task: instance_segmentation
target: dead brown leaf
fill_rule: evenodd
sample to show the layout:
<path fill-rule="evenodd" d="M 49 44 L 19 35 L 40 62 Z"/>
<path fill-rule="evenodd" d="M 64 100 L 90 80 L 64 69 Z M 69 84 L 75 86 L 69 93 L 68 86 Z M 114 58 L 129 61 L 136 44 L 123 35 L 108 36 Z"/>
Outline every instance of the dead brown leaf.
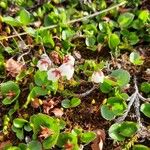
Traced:
<path fill-rule="evenodd" d="M 41 104 L 41 100 L 37 98 L 36 98 L 31 102 L 31 106 L 34 108 L 38 108 Z"/>
<path fill-rule="evenodd" d="M 52 100 L 46 101 L 48 100 L 44 100 L 43 103 L 43 109 L 44 113 L 49 114 L 49 112 L 53 107 L 54 109 L 54 105 L 56 103 Z"/>
<path fill-rule="evenodd" d="M 23 64 L 18 62 L 11 58 L 6 61 L 6 65 L 5 65 L 7 72 L 8 70 L 9 75 L 13 76 L 11 77 L 16 77 L 16 75 L 17 75 L 21 72 L 23 68 Z"/>
<path fill-rule="evenodd" d="M 93 142 L 91 146 L 92 150 L 102 150 L 103 148 L 103 144 L 105 140 L 106 136 L 105 132 L 104 131 L 104 130 L 99 129 L 97 130 L 96 131 L 97 137 L 96 138 Z"/>
<path fill-rule="evenodd" d="M 52 111 L 56 117 L 60 117 L 58 118 L 62 117 L 63 113 L 64 114 L 62 110 L 63 109 L 57 108 L 53 109 Z"/>
<path fill-rule="evenodd" d="M 50 54 L 50 56 L 53 62 L 58 65 L 61 64 L 62 61 L 60 56 L 58 52 L 54 51 L 53 50 Z"/>

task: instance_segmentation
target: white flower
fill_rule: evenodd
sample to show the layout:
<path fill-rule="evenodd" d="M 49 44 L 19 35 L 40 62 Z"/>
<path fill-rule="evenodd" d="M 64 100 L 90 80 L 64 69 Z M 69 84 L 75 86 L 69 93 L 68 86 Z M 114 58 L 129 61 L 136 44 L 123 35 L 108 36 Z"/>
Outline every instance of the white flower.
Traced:
<path fill-rule="evenodd" d="M 61 76 L 65 76 L 69 81 L 73 76 L 74 72 L 74 66 L 70 64 L 65 63 L 63 64 L 59 67 L 60 73 L 61 71 Z"/>
<path fill-rule="evenodd" d="M 71 55 L 69 54 L 65 56 L 63 60 L 63 64 L 67 63 L 68 64 L 74 65 L 75 61 L 75 58 Z"/>
<path fill-rule="evenodd" d="M 38 67 L 40 71 L 47 71 L 48 69 L 52 64 L 52 62 L 48 56 L 49 55 L 44 54 L 42 56 L 41 54 L 41 59 L 38 61 L 37 66 Z"/>
<path fill-rule="evenodd" d="M 91 79 L 92 82 L 99 83 L 103 83 L 105 75 L 104 77 L 104 75 L 102 71 L 101 70 L 93 72 Z"/>
<path fill-rule="evenodd" d="M 47 73 L 48 77 L 49 78 L 47 79 L 55 82 L 56 81 L 61 77 L 61 73 L 59 69 L 57 68 L 51 68 Z"/>

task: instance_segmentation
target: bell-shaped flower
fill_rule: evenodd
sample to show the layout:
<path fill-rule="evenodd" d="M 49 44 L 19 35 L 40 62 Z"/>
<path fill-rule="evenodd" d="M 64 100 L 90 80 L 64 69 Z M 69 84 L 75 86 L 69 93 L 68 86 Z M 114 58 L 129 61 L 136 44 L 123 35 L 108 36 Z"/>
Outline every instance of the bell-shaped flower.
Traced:
<path fill-rule="evenodd" d="M 40 71 L 47 71 L 49 67 L 50 68 L 52 64 L 52 62 L 48 56 L 49 55 L 44 54 L 42 56 L 41 54 L 41 59 L 38 61 L 37 66 L 38 67 Z"/>
<path fill-rule="evenodd" d="M 48 80 L 50 80 L 54 82 L 56 81 L 61 77 L 61 73 L 59 69 L 57 68 L 52 68 L 47 72 L 48 78 Z"/>
<path fill-rule="evenodd" d="M 73 76 L 74 72 L 74 66 L 70 64 L 66 63 L 62 64 L 59 68 L 60 72 L 61 72 L 61 76 L 65 76 L 69 81 Z"/>
<path fill-rule="evenodd" d="M 100 70 L 98 71 L 94 71 L 91 78 L 91 81 L 95 83 L 103 83 L 104 79 L 104 77 L 105 77 L 103 72 Z"/>
<path fill-rule="evenodd" d="M 71 55 L 69 54 L 65 56 L 63 60 L 63 64 L 67 63 L 68 64 L 74 65 L 75 61 L 75 58 Z"/>

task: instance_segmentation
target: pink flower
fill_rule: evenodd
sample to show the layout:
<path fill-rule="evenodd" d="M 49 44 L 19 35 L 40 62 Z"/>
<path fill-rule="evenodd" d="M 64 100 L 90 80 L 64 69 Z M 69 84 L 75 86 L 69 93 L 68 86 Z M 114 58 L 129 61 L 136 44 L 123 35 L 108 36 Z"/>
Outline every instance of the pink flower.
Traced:
<path fill-rule="evenodd" d="M 49 78 L 47 79 L 55 82 L 56 81 L 61 77 L 61 73 L 59 69 L 57 68 L 51 68 L 47 73 L 48 77 Z"/>
<path fill-rule="evenodd" d="M 105 75 L 104 77 L 104 75 L 102 71 L 100 70 L 98 71 L 94 71 L 91 78 L 91 81 L 95 83 L 103 83 Z"/>
<path fill-rule="evenodd" d="M 61 72 L 61 76 L 65 76 L 69 81 L 73 76 L 74 72 L 74 66 L 70 64 L 66 63 L 62 64 L 59 68 L 60 72 Z"/>
<path fill-rule="evenodd" d="M 63 60 L 63 64 L 67 63 L 68 64 L 74 65 L 75 61 L 75 58 L 69 54 L 65 56 Z"/>
<path fill-rule="evenodd" d="M 47 71 L 50 66 L 51 68 L 52 62 L 49 58 L 48 55 L 44 54 L 42 56 L 41 54 L 41 59 L 38 61 L 37 66 L 38 67 L 40 71 Z"/>

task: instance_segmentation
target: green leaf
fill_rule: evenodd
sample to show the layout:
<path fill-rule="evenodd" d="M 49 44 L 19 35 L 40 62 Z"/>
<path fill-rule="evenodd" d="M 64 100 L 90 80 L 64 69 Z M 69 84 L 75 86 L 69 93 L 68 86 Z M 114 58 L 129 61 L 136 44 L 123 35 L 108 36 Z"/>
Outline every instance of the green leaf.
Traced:
<path fill-rule="evenodd" d="M 75 107 L 79 105 L 80 105 L 81 101 L 79 98 L 72 98 L 70 101 L 70 103 L 71 107 Z"/>
<path fill-rule="evenodd" d="M 24 125 L 24 130 L 27 130 L 25 131 L 30 132 L 32 129 L 30 126 L 29 122 L 28 124 Z"/>
<path fill-rule="evenodd" d="M 0 7 L 4 9 L 7 9 L 8 5 L 8 1 L 1 1 L 0 3 Z"/>
<path fill-rule="evenodd" d="M 109 136 L 113 139 L 119 141 L 124 141 L 125 139 L 125 137 L 119 134 L 119 129 L 121 126 L 121 124 L 117 123 L 114 124 L 110 126 L 112 127 L 110 127 L 108 133 L 109 131 Z"/>
<path fill-rule="evenodd" d="M 59 124 L 60 130 L 61 130 L 65 129 L 66 125 L 66 123 L 63 119 L 59 119 Z"/>
<path fill-rule="evenodd" d="M 78 106 L 81 102 L 82 101 L 78 98 L 72 98 L 71 100 L 67 99 L 64 99 L 61 103 L 62 107 L 67 108 L 72 108 Z"/>
<path fill-rule="evenodd" d="M 24 70 L 20 72 L 16 77 L 16 81 L 22 81 L 24 77 L 25 78 L 27 76 L 26 72 L 27 74 L 27 70 Z"/>
<path fill-rule="evenodd" d="M 145 103 L 141 105 L 140 111 L 146 116 L 150 118 L 150 103 Z"/>
<path fill-rule="evenodd" d="M 115 115 L 112 111 L 109 106 L 106 105 L 102 105 L 101 108 L 101 114 L 104 119 L 109 120 L 113 120 L 115 117 Z"/>
<path fill-rule="evenodd" d="M 36 36 L 36 30 L 30 27 L 24 27 L 25 32 L 28 32 L 26 33 L 34 37 Z"/>
<path fill-rule="evenodd" d="M 138 131 L 138 127 L 137 123 L 126 121 L 127 122 L 117 123 L 113 124 L 109 129 L 109 136 L 113 139 L 119 141 L 124 141 L 126 137 L 131 137 L 133 135 Z"/>
<path fill-rule="evenodd" d="M 102 117 L 106 119 L 107 120 L 112 120 L 117 116 L 122 114 L 126 108 L 127 106 L 123 99 L 116 97 L 110 97 L 109 99 L 108 97 L 107 103 L 101 106 L 101 113 Z"/>
<path fill-rule="evenodd" d="M 9 16 L 5 17 L 3 17 L 2 20 L 2 22 L 6 22 L 5 23 L 10 25 L 13 26 L 21 26 L 21 24 L 18 20 L 13 18 Z"/>
<path fill-rule="evenodd" d="M 66 108 L 70 108 L 70 100 L 68 99 L 64 99 L 61 103 L 62 107 Z"/>
<path fill-rule="evenodd" d="M 56 14 L 56 13 L 52 11 L 52 12 L 48 14 L 48 15 L 44 17 L 44 25 L 47 26 L 53 25 L 58 23 L 59 19 L 60 21 L 58 14 Z"/>
<path fill-rule="evenodd" d="M 9 116 L 11 116 L 17 111 L 15 110 L 17 109 L 11 108 L 8 113 Z"/>
<path fill-rule="evenodd" d="M 0 75 L 2 75 L 4 71 L 5 65 L 4 67 L 5 59 L 4 61 L 4 57 L 0 52 Z"/>
<path fill-rule="evenodd" d="M 130 137 L 136 133 L 138 131 L 138 127 L 137 123 L 127 121 L 122 123 L 120 128 L 119 129 L 121 135 L 125 137 Z"/>
<path fill-rule="evenodd" d="M 139 29 L 143 28 L 144 24 L 141 20 L 137 19 L 133 21 L 131 26 L 135 29 L 139 30 Z"/>
<path fill-rule="evenodd" d="M 20 148 L 15 146 L 12 146 L 5 149 L 6 150 L 22 150 Z"/>
<path fill-rule="evenodd" d="M 56 143 L 59 135 L 60 129 L 59 124 L 57 120 L 47 115 L 39 113 L 40 114 L 33 115 L 30 117 L 30 121 L 33 127 L 33 140 L 36 140 L 38 137 L 39 133 L 41 130 L 41 126 L 44 127 L 45 127 L 49 129 L 54 133 L 42 141 L 43 148 L 46 149 L 51 149 Z"/>
<path fill-rule="evenodd" d="M 47 89 L 45 89 L 41 87 L 34 87 L 31 92 L 31 95 L 29 95 L 33 98 L 35 98 L 39 96 L 44 96 L 48 94 L 48 93 Z"/>
<path fill-rule="evenodd" d="M 130 61 L 135 65 L 142 65 L 144 61 L 138 52 L 132 52 L 129 57 Z"/>
<path fill-rule="evenodd" d="M 16 136 L 21 140 L 25 139 L 24 138 L 24 133 L 23 129 L 19 129 L 16 133 Z"/>
<path fill-rule="evenodd" d="M 144 145 L 138 144 L 137 144 L 133 146 L 132 150 L 150 150 L 150 148 Z"/>
<path fill-rule="evenodd" d="M 104 82 L 100 84 L 100 90 L 104 93 L 109 93 L 112 89 L 111 85 L 104 81 Z"/>
<path fill-rule="evenodd" d="M 41 86 L 47 85 L 46 84 L 48 81 L 47 76 L 47 72 L 45 71 L 39 71 L 39 70 L 35 73 L 34 78 L 34 82 L 35 80 L 36 85 Z"/>
<path fill-rule="evenodd" d="M 30 142 L 29 141 L 28 146 L 29 150 L 42 150 L 42 146 L 40 142 L 35 140 L 34 140 Z"/>
<path fill-rule="evenodd" d="M 49 34 L 51 33 L 47 30 L 42 30 L 42 28 L 38 29 L 40 30 L 36 30 L 35 39 L 37 43 L 42 43 L 46 45 L 51 47 L 52 48 L 53 48 L 55 44 L 53 38 L 52 39 L 52 34 Z"/>
<path fill-rule="evenodd" d="M 24 143 L 19 143 L 18 147 L 22 150 L 27 150 L 27 145 Z"/>
<path fill-rule="evenodd" d="M 134 45 L 138 43 L 139 42 L 139 38 L 136 33 L 137 32 L 129 32 L 128 37 L 127 35 L 127 39 L 131 45 Z"/>
<path fill-rule="evenodd" d="M 116 49 L 116 48 L 119 44 L 120 43 L 120 39 L 118 35 L 114 33 L 115 34 L 112 34 L 110 35 L 108 40 L 109 48 L 113 50 Z"/>
<path fill-rule="evenodd" d="M 27 98 L 27 100 L 23 107 L 26 108 L 27 108 L 28 105 L 31 101 L 33 99 L 40 96 L 44 96 L 48 94 L 49 91 L 45 88 L 35 86 L 30 92 Z"/>
<path fill-rule="evenodd" d="M 46 85 L 46 89 L 49 91 L 53 91 L 55 93 L 57 91 L 58 87 L 58 82 L 47 81 Z"/>
<path fill-rule="evenodd" d="M 96 134 L 93 132 L 84 132 L 86 133 L 82 133 L 80 138 L 81 142 L 88 144 L 89 143 L 95 139 L 96 138 Z"/>
<path fill-rule="evenodd" d="M 110 23 L 104 22 L 100 22 L 99 25 L 99 30 L 104 33 L 108 33 L 108 35 L 111 31 L 109 24 Z"/>
<path fill-rule="evenodd" d="M 57 143 L 57 146 L 61 148 L 63 148 L 65 144 L 67 144 L 69 140 L 69 143 L 73 146 L 73 150 L 79 150 L 78 141 L 77 136 L 75 134 L 71 133 L 60 133 Z"/>
<path fill-rule="evenodd" d="M 124 100 L 120 98 L 116 97 L 110 97 L 109 99 L 108 97 L 107 104 L 111 109 L 114 115 L 117 116 L 122 114 L 125 110 L 127 106 Z"/>
<path fill-rule="evenodd" d="M 27 122 L 28 124 L 28 121 L 24 119 L 20 118 L 17 118 L 13 120 L 13 123 L 14 127 L 18 128 L 22 128 Z"/>
<path fill-rule="evenodd" d="M 5 47 L 5 51 L 9 54 L 14 54 L 15 53 L 15 49 L 14 51 L 11 47 Z"/>
<path fill-rule="evenodd" d="M 20 16 L 20 20 L 23 25 L 28 25 L 30 22 L 30 14 L 27 10 L 23 9 L 22 9 L 19 16 Z"/>
<path fill-rule="evenodd" d="M 1 84 L 0 90 L 3 96 L 5 97 L 2 102 L 4 105 L 8 105 L 14 102 L 18 97 L 20 93 L 20 90 L 18 84 L 14 83 L 16 82 L 10 81 L 6 81 L 8 82 L 2 83 Z M 8 95 L 11 94 L 11 96 Z"/>
<path fill-rule="evenodd" d="M 96 40 L 95 36 L 89 36 L 91 37 L 86 37 L 85 42 L 87 47 L 88 45 L 90 47 L 95 45 L 96 41 Z"/>
<path fill-rule="evenodd" d="M 92 24 L 85 24 L 81 27 L 83 27 L 83 31 L 85 34 L 90 36 L 91 34 L 91 36 L 97 33 L 97 29 L 95 24 L 94 23 Z"/>
<path fill-rule="evenodd" d="M 150 93 L 150 83 L 146 82 L 143 82 L 141 85 L 141 91 L 147 94 Z"/>
<path fill-rule="evenodd" d="M 119 16 L 117 23 L 118 22 L 121 28 L 127 28 L 132 22 L 134 18 L 134 14 L 127 12 L 122 14 Z"/>
<path fill-rule="evenodd" d="M 128 71 L 121 69 L 116 69 L 118 70 L 113 70 L 111 74 L 112 77 L 116 78 L 117 82 L 120 87 L 124 87 L 125 86 L 129 83 L 130 79 L 130 75 Z"/>
<path fill-rule="evenodd" d="M 73 37 L 75 33 L 73 30 L 69 29 L 66 29 L 62 31 L 62 39 L 65 40 L 71 40 L 72 36 Z"/>
<path fill-rule="evenodd" d="M 149 11 L 147 10 L 143 10 L 141 11 L 140 12 L 138 18 L 143 22 L 145 23 L 148 19 L 149 17 Z"/>

